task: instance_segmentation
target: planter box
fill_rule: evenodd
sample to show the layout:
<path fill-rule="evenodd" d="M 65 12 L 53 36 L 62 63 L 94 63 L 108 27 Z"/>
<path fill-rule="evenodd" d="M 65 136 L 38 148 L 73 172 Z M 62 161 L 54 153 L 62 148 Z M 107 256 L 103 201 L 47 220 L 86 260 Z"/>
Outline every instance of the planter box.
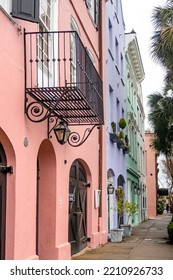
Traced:
<path fill-rule="evenodd" d="M 117 145 L 119 149 L 123 149 L 124 147 L 124 142 L 114 133 L 110 133 L 110 138 L 111 142 L 116 143 L 117 143 Z"/>
<path fill-rule="evenodd" d="M 110 133 L 110 140 L 114 143 L 116 143 L 120 140 L 117 134 L 113 133 Z"/>
<path fill-rule="evenodd" d="M 110 232 L 111 238 L 111 242 L 122 242 L 123 235 L 123 231 L 125 230 L 122 229 L 111 229 Z"/>
<path fill-rule="evenodd" d="M 132 232 L 132 227 L 129 223 L 129 225 L 122 225 L 124 224 L 120 225 L 121 229 L 123 229 L 124 230 L 123 235 L 124 236 L 130 236 Z"/>

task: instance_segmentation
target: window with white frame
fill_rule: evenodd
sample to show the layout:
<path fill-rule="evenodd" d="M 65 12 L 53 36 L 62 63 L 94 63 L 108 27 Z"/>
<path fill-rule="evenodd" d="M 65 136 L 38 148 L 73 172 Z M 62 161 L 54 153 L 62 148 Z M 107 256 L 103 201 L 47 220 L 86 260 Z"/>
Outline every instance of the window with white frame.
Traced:
<path fill-rule="evenodd" d="M 70 67 L 70 77 L 71 83 L 75 83 L 76 81 L 76 46 L 75 33 L 72 33 L 70 39 L 70 56 L 71 60 Z"/>
<path fill-rule="evenodd" d="M 98 27 L 98 23 L 99 11 L 99 0 L 86 0 L 86 4 L 90 15 L 92 20 L 96 27 Z"/>
<path fill-rule="evenodd" d="M 43 25 L 45 29 L 49 31 L 51 28 L 51 7 L 52 9 L 51 5 L 51 3 L 52 5 L 51 0 L 40 0 L 40 17 L 41 25 Z"/>
<path fill-rule="evenodd" d="M 58 63 L 56 59 L 58 54 L 58 43 L 57 34 L 50 31 L 58 31 L 58 0 L 40 0 L 39 15 L 39 35 L 37 39 L 38 53 L 37 52 L 38 60 L 38 85 L 44 87 L 48 87 L 57 85 L 58 79 L 59 78 L 58 73 L 58 68 L 57 63 Z"/>
<path fill-rule="evenodd" d="M 70 77 L 71 83 L 76 83 L 76 77 L 77 79 L 76 70 L 76 66 L 77 68 L 76 61 L 76 33 L 75 33 L 76 31 L 78 35 L 80 35 L 79 33 L 79 29 L 77 24 L 73 17 L 71 17 L 71 31 L 75 31 L 75 32 L 71 34 L 70 39 L 70 56 L 71 60 L 70 67 Z"/>
<path fill-rule="evenodd" d="M 42 32 L 49 32 L 51 28 L 51 18 L 52 0 L 40 0 L 40 18 L 39 31 Z M 48 58 L 49 52 L 49 37 L 48 33 L 44 33 L 39 35 L 38 46 L 38 53 L 39 59 L 41 59 L 46 67 L 48 67 L 48 63 L 49 57 Z"/>

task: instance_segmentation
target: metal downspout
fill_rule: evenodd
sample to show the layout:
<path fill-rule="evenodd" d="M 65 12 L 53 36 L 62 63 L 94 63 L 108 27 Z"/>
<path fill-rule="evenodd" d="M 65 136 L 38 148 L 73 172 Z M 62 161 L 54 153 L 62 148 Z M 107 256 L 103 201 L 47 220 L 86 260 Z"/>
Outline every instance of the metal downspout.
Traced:
<path fill-rule="evenodd" d="M 99 221 L 102 216 L 102 190 L 103 192 L 102 183 L 102 169 L 103 153 L 102 148 L 103 150 L 103 142 L 102 138 L 103 134 L 103 129 L 101 124 L 99 131 L 98 129 L 99 137 L 99 175 L 98 173 L 99 179 L 99 190 L 101 190 L 100 205 L 99 209 L 98 226 L 99 232 L 100 230 L 100 221 Z M 102 0 L 100 0 L 99 11 L 100 16 L 99 19 L 99 61 L 99 72 L 102 79 L 103 81 L 103 67 L 102 65 L 103 61 L 102 57 L 103 53 L 102 44 L 102 34 L 103 30 L 102 25 L 102 4 L 103 6 Z"/>

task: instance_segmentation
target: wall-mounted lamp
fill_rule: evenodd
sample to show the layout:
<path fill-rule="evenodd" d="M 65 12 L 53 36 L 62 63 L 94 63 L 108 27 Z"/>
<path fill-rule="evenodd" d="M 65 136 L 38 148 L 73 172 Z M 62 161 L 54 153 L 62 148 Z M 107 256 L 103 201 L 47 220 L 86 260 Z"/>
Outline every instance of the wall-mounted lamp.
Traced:
<path fill-rule="evenodd" d="M 54 132 L 58 142 L 62 145 L 66 143 L 68 139 L 71 132 L 69 128 L 68 127 L 67 123 L 66 123 L 62 121 L 60 121 L 60 123 L 56 126 L 58 127 L 54 128 Z"/>
<path fill-rule="evenodd" d="M 81 135 L 77 132 L 71 132 L 66 121 L 60 120 L 60 123 L 59 120 L 57 117 L 51 116 L 52 117 L 48 118 L 48 138 L 52 138 L 51 133 L 53 131 L 54 131 L 57 141 L 62 145 L 66 143 L 66 142 L 73 147 L 77 147 L 83 144 L 88 138 L 91 133 L 95 127 L 99 128 L 99 126 L 94 124 L 91 128 L 86 128 L 84 131 L 83 136 Z"/>
<path fill-rule="evenodd" d="M 140 195 L 141 191 L 141 189 L 139 187 L 135 186 L 134 187 L 134 193 Z"/>
<path fill-rule="evenodd" d="M 113 186 L 111 182 L 109 185 L 108 183 L 107 192 L 109 194 L 113 194 L 115 188 Z"/>
<path fill-rule="evenodd" d="M 137 194 L 137 191 L 138 189 L 136 185 L 134 187 L 134 193 Z"/>
<path fill-rule="evenodd" d="M 140 195 L 141 194 L 141 190 L 138 186 L 137 190 L 137 194 Z"/>

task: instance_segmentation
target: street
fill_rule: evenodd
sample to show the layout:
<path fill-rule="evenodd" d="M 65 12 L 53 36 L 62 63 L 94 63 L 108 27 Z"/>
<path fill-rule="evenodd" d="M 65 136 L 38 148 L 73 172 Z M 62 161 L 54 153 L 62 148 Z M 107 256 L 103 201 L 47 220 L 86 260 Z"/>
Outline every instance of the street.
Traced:
<path fill-rule="evenodd" d="M 173 244 L 170 244 L 167 232 L 167 226 L 171 219 L 171 214 L 165 214 L 157 216 L 155 219 L 150 219 L 140 224 L 132 230 L 132 235 L 129 237 L 124 237 L 122 243 L 113 243 L 109 242 L 94 249 L 87 248 L 82 252 L 73 256 L 72 255 L 72 260 L 173 260 Z"/>

